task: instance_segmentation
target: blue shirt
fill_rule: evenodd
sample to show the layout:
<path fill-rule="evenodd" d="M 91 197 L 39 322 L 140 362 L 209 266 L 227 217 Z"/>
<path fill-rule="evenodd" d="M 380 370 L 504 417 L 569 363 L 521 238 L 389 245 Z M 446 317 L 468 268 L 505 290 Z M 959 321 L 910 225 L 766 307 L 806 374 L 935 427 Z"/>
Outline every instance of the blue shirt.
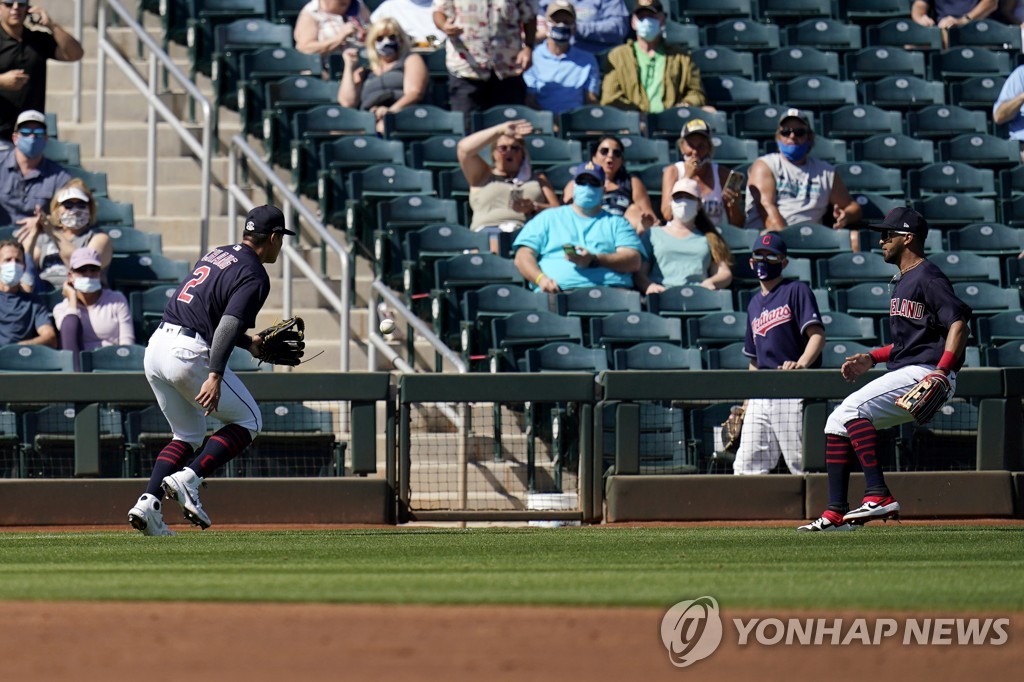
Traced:
<path fill-rule="evenodd" d="M 595 54 L 624 43 L 629 29 L 630 21 L 629 11 L 624 0 L 573 0 L 572 4 L 576 11 L 576 27 L 573 45 L 592 54 Z M 551 0 L 540 0 L 537 16 L 544 17 Z"/>
<path fill-rule="evenodd" d="M 44 213 L 49 214 L 51 199 L 58 190 L 72 178 L 59 164 L 44 158 L 37 168 L 24 175 L 18 166 L 14 147 L 0 155 L 0 224 L 8 225 L 35 214 L 36 206 L 40 206 Z"/>
<path fill-rule="evenodd" d="M 809 286 L 804 282 L 784 279 L 766 295 L 759 290 L 752 298 L 748 306 L 748 325 L 745 335 L 744 354 L 751 358 L 758 369 L 777 369 L 786 361 L 797 361 L 803 353 L 808 341 L 806 330 L 813 325 L 823 326 L 816 300 Z M 821 354 L 810 367 L 816 368 L 821 366 Z"/>
<path fill-rule="evenodd" d="M 534 48 L 532 66 L 524 74 L 524 80 L 528 92 L 536 96 L 539 108 L 557 114 L 583 106 L 585 102 L 585 92 L 590 92 L 596 96 L 600 95 L 601 76 L 596 59 L 593 55 L 573 46 L 565 54 L 556 55 L 551 52 L 545 40 Z"/>
<path fill-rule="evenodd" d="M 55 325 L 52 316 L 43 302 L 39 299 L 23 291 L 19 291 L 14 293 L 0 292 L 0 345 L 18 343 L 24 340 L 38 336 L 40 328 L 45 325 Z"/>
<path fill-rule="evenodd" d="M 643 256 L 644 250 L 640 240 L 630 223 L 621 217 L 612 215 L 602 210 L 593 217 L 580 216 L 572 204 L 543 211 L 525 224 L 513 244 L 514 250 L 523 247 L 531 248 L 538 256 L 538 264 L 545 275 L 557 282 L 562 290 L 598 286 L 633 287 L 632 273 L 619 273 L 605 267 L 579 268 L 564 256 L 563 245 L 570 244 L 587 249 L 590 253 L 601 254 L 613 253 L 620 247 L 632 248 Z"/>
<path fill-rule="evenodd" d="M 1024 93 L 1024 66 L 1018 66 L 1010 74 L 1004 84 L 997 99 L 993 105 L 993 114 L 1004 103 L 1023 93 Z M 1024 115 L 1019 110 L 1017 115 L 1008 122 L 1010 139 L 1024 141 Z"/>

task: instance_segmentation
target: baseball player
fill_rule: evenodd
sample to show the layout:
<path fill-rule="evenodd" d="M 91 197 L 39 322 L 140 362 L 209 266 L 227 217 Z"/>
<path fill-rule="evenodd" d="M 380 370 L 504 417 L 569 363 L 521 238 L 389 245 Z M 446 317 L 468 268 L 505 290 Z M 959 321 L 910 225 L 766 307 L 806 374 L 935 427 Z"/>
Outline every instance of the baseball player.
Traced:
<path fill-rule="evenodd" d="M 829 487 L 829 505 L 820 518 L 797 528 L 801 531 L 853 530 L 857 525 L 876 519 L 896 517 L 901 507 L 886 485 L 877 456 L 877 430 L 891 427 L 913 420 L 912 415 L 894 402 L 930 373 L 938 372 L 946 376 L 955 391 L 956 373 L 962 365 L 972 310 L 955 296 L 951 283 L 939 268 L 924 257 L 924 245 L 929 226 L 923 216 L 910 208 L 901 207 L 891 210 L 882 223 L 870 227 L 879 232 L 883 258 L 900 269 L 891 282 L 890 327 L 893 343 L 865 354 L 857 354 L 847 358 L 841 368 L 842 376 L 851 383 L 879 362 L 886 362 L 888 373 L 849 395 L 826 422 L 826 463 Z M 856 454 L 865 476 L 865 492 L 861 506 L 851 511 L 847 502 L 849 475 Z"/>
<path fill-rule="evenodd" d="M 777 232 L 768 232 L 756 238 L 750 263 L 760 282 L 760 291 L 754 295 L 748 306 L 748 326 L 745 333 L 744 354 L 750 357 L 750 370 L 793 370 L 820 367 L 825 335 L 818 307 L 812 291 L 805 282 L 783 279 L 783 271 L 788 263 L 786 243 Z M 734 464 L 734 474 L 766 474 L 775 466 L 781 454 L 792 474 L 802 474 L 802 407 L 800 399 L 749 399 L 746 404 L 742 433 Z"/>
<path fill-rule="evenodd" d="M 130 525 L 147 535 L 175 535 L 164 523 L 160 504 L 165 492 L 181 504 L 186 519 L 204 529 L 212 525 L 199 500 L 198 489 L 201 482 L 244 450 L 263 427 L 258 404 L 227 364 L 233 348 L 238 345 L 259 357 L 262 337 L 248 334 L 270 291 L 270 281 L 264 265 L 277 261 L 285 235 L 296 234 L 286 228 L 283 214 L 276 206 L 257 206 L 247 214 L 242 243 L 215 248 L 200 259 L 191 274 L 170 297 L 159 326 L 149 341 L 145 356 L 145 373 L 160 407 L 172 430 L 173 440 L 158 454 L 147 489 L 127 515 Z M 192 459 L 206 436 L 205 416 L 213 414 L 226 425 L 212 435 L 201 452 Z"/>

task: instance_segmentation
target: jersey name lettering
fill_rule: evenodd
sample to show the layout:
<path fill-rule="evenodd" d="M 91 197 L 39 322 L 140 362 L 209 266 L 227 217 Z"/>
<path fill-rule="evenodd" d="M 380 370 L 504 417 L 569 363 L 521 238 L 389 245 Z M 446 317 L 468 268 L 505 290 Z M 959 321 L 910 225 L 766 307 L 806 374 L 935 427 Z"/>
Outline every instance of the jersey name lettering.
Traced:
<path fill-rule="evenodd" d="M 202 258 L 202 262 L 207 262 L 222 270 L 234 263 L 238 262 L 238 260 L 235 256 L 215 248 L 214 250 L 207 254 Z"/>
<path fill-rule="evenodd" d="M 919 320 L 924 317 L 925 309 L 925 304 L 906 299 L 899 299 L 893 298 L 890 302 L 890 316 L 896 316 Z"/>
<path fill-rule="evenodd" d="M 769 310 L 765 310 L 755 319 L 751 323 L 752 332 L 756 335 L 765 336 L 768 331 L 777 326 L 787 323 L 793 319 L 792 311 L 789 304 Z"/>

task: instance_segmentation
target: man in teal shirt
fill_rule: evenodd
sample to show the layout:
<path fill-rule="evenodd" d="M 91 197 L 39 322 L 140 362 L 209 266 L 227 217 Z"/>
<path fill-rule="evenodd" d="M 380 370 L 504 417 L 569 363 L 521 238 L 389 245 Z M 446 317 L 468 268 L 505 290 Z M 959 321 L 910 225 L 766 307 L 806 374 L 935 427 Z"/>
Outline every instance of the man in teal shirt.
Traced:
<path fill-rule="evenodd" d="M 515 263 L 520 272 L 539 292 L 554 293 L 566 290 L 598 286 L 633 288 L 633 273 L 639 270 L 642 260 L 643 248 L 639 238 L 629 222 L 602 209 L 605 175 L 602 167 L 590 162 L 579 166 L 576 171 L 573 204 L 543 211 L 524 225 L 514 243 Z"/>

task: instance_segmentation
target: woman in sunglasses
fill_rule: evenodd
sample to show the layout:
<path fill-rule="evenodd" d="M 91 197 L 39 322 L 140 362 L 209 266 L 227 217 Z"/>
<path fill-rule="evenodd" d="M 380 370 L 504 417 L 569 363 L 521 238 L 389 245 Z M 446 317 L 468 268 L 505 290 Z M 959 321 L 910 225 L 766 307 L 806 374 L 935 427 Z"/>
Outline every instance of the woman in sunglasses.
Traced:
<path fill-rule="evenodd" d="M 641 180 L 636 176 L 627 172 L 624 162 L 624 146 L 619 138 L 612 136 L 603 136 L 598 142 L 591 160 L 595 164 L 601 166 L 605 173 L 604 197 L 602 206 L 604 210 L 614 215 L 626 218 L 638 233 L 642 234 L 659 222 L 647 191 Z M 563 191 L 563 203 L 572 204 L 575 182 L 571 179 Z"/>
<path fill-rule="evenodd" d="M 89 350 L 111 345 L 130 345 L 136 342 L 130 309 L 126 297 L 122 293 L 104 288 L 101 277 L 101 258 L 99 253 L 87 246 L 75 250 L 70 257 L 70 267 L 62 287 L 64 299 L 54 307 L 53 313 L 55 322 L 60 334 L 61 349 L 74 351 Z"/>
<path fill-rule="evenodd" d="M 94 225 L 96 208 L 91 192 L 82 180 L 73 178 L 57 191 L 51 200 L 49 213 L 38 222 L 38 228 L 26 234 L 22 241 L 27 253 L 31 253 L 34 261 L 38 266 L 40 279 L 44 282 L 44 288 L 60 289 L 64 284 L 68 275 L 71 256 L 77 248 L 88 247 L 98 252 L 103 269 L 110 264 L 113 248 L 109 236 Z"/>
<path fill-rule="evenodd" d="M 672 194 L 671 189 L 679 179 L 695 179 L 700 189 L 704 212 L 714 225 L 719 226 L 730 224 L 741 228 L 745 221 L 741 192 L 729 186 L 730 169 L 713 161 L 714 147 L 712 137 L 713 131 L 706 121 L 696 118 L 691 120 L 683 127 L 678 143 L 680 161 L 665 168 L 662 177 L 662 215 L 671 218 Z M 742 173 L 738 177 L 742 182 Z"/>
<path fill-rule="evenodd" d="M 561 204 L 547 177 L 532 170 L 526 148 L 526 136 L 533 132 L 532 126 L 525 118 L 496 125 L 471 134 L 458 143 L 457 152 L 459 163 L 469 185 L 469 204 L 472 211 L 471 229 L 475 231 L 515 232 L 528 220 L 544 209 Z M 489 146 L 493 165 L 489 165 L 480 154 Z"/>
<path fill-rule="evenodd" d="M 343 52 L 344 70 L 338 93 L 338 101 L 342 106 L 367 110 L 376 116 L 378 133 L 383 133 L 383 118 L 386 113 L 399 111 L 422 100 L 426 93 L 429 79 L 426 63 L 421 56 L 410 52 L 410 39 L 395 19 L 385 18 L 371 25 L 366 36 L 366 52 L 369 63 L 369 70 L 359 67 L 359 56 L 356 48 L 348 48 Z"/>

